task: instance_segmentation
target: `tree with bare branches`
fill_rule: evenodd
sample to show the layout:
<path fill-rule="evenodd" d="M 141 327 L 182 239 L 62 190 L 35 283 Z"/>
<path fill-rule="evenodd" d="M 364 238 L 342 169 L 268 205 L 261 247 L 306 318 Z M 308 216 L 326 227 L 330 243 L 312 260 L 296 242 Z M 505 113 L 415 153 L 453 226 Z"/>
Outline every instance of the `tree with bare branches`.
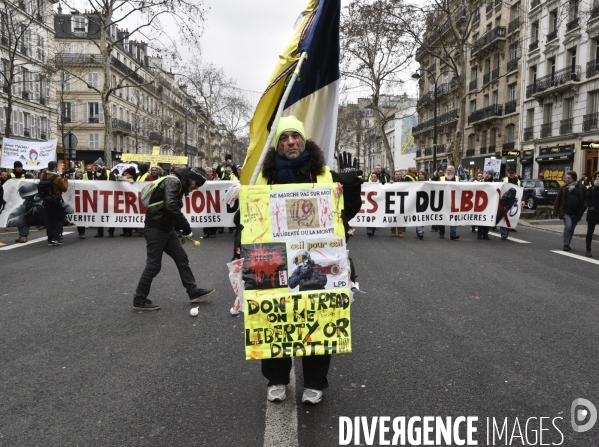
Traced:
<path fill-rule="evenodd" d="M 178 58 L 176 43 L 177 34 L 190 46 L 198 46 L 205 14 L 201 0 L 86 0 L 82 3 L 74 0 L 67 0 L 62 3 L 76 13 L 68 20 L 58 20 L 58 27 L 65 33 L 70 33 L 74 36 L 92 34 L 99 37 L 91 40 L 98 48 L 101 56 L 103 78 L 96 84 L 87 84 L 100 95 L 106 124 L 104 131 L 104 154 L 107 160 L 111 160 L 112 140 L 112 118 L 109 102 L 110 96 L 120 89 L 126 88 L 133 80 L 137 85 L 154 84 L 155 78 L 136 79 L 142 70 L 142 65 L 128 66 L 120 70 L 126 72 L 125 76 L 113 83 L 112 70 L 116 46 L 128 47 L 130 38 L 142 39 L 147 46 L 147 51 L 152 51 L 158 56 Z M 82 7 L 89 7 L 90 12 L 83 14 L 77 12 Z M 82 77 L 83 82 L 89 82 Z"/>
<path fill-rule="evenodd" d="M 394 117 L 394 113 L 386 116 L 381 98 L 384 94 L 400 84 L 402 71 L 408 68 L 412 58 L 414 47 L 414 41 L 411 35 L 406 33 L 402 21 L 393 15 L 397 4 L 391 0 L 355 0 L 342 10 L 340 31 L 341 37 L 341 68 L 342 76 L 370 89 L 371 106 L 374 112 L 376 128 L 381 140 L 390 167 L 394 170 L 394 156 L 384 130 L 386 122 Z"/>

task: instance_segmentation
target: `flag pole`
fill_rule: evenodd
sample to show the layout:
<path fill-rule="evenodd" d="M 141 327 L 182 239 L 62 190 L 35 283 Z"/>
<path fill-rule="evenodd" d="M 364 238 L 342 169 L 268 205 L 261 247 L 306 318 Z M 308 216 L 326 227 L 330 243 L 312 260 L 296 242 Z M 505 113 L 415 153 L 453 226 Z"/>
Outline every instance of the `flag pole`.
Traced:
<path fill-rule="evenodd" d="M 260 172 L 267 152 L 271 144 L 278 125 L 279 120 L 283 112 L 286 103 L 295 82 L 300 72 L 302 66 L 309 55 L 304 51 L 299 58 L 297 66 L 292 75 L 289 83 L 285 91 L 280 103 L 268 137 L 259 159 L 257 163 L 249 184 L 254 185 Z"/>

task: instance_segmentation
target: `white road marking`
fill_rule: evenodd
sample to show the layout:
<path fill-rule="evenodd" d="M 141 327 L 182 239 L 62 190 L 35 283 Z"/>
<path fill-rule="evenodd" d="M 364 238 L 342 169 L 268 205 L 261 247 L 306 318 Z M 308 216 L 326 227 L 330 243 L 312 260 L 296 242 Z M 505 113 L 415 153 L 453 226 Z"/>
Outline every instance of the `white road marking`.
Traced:
<path fill-rule="evenodd" d="M 21 247 L 36 243 L 43 241 L 47 241 L 47 236 L 45 237 L 39 238 L 31 240 L 25 243 L 17 243 L 7 246 L 0 248 L 0 250 L 10 250 Z M 71 234 L 75 232 L 63 232 L 63 235 Z"/>
<path fill-rule="evenodd" d="M 290 382 L 287 386 L 286 395 L 286 400 L 279 403 L 274 403 L 267 400 L 267 405 L 265 418 L 264 447 L 299 447 L 298 430 L 297 403 L 294 364 L 292 364 L 290 375 Z"/>
<path fill-rule="evenodd" d="M 509 236 L 507 239 L 509 241 L 518 242 L 516 243 L 530 244 L 531 242 L 526 241 Z M 501 237 L 501 234 L 492 232 L 487 233 L 491 236 L 500 237 Z"/>
<path fill-rule="evenodd" d="M 599 265 L 599 260 L 598 260 L 591 258 L 587 258 L 586 256 L 578 255 L 567 252 L 556 250 L 550 250 L 551 252 L 562 255 L 578 259 L 587 262 Z"/>

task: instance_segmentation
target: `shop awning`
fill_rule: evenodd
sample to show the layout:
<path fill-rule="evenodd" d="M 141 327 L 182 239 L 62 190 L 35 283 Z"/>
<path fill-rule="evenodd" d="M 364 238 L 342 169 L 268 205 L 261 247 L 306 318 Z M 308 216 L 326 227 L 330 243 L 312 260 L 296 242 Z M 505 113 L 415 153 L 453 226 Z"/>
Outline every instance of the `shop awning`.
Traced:
<path fill-rule="evenodd" d="M 485 157 L 476 157 L 474 158 L 463 158 L 461 161 L 462 167 L 465 169 L 473 168 L 477 167 L 482 169 L 484 167 L 484 163 Z"/>
<path fill-rule="evenodd" d="M 545 154 L 539 155 L 536 159 L 537 163 L 553 163 L 562 161 L 567 162 L 571 161 L 572 157 L 573 157 L 573 153 L 561 153 L 557 154 Z"/>

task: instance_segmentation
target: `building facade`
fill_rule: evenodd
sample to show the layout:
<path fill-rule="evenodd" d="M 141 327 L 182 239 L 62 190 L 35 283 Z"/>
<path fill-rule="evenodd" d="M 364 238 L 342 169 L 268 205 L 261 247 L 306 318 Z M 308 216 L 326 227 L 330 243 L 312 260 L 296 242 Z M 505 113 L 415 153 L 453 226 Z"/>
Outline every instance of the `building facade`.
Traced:
<path fill-rule="evenodd" d="M 110 56 L 111 80 L 104 79 L 103 57 L 100 51 L 100 21 L 97 15 L 92 13 L 81 14 L 77 12 L 63 15 L 60 9 L 54 20 L 56 39 L 55 49 L 58 72 L 56 94 L 58 106 L 57 132 L 60 136 L 70 132 L 78 138 L 77 162 L 90 163 L 100 157 L 104 158 L 104 140 L 105 116 L 100 94 L 104 81 L 119 87 L 109 98 L 112 132 L 110 146 L 112 150 L 111 160 L 104 160 L 109 165 L 117 163 L 121 153 L 149 154 L 154 146 L 160 146 L 160 155 L 186 155 L 191 165 L 210 165 L 218 161 L 218 142 L 213 142 L 218 135 L 218 131 L 214 123 L 207 120 L 195 98 L 187 92 L 187 87 L 179 84 L 173 74 L 166 71 L 161 58 L 149 56 L 147 44 L 129 39 L 129 31 L 110 27 L 106 37 L 116 43 Z M 206 153 L 208 145 L 213 153 Z M 206 144 L 210 137 L 212 145 Z"/>
<path fill-rule="evenodd" d="M 452 42 L 451 30 L 447 19 L 436 17 L 425 37 L 425 45 L 430 51 L 417 50 L 416 59 L 420 63 L 419 96 L 417 108 L 420 123 L 412 130 L 418 147 L 417 158 L 419 168 L 430 172 L 436 169 L 432 166 L 435 126 L 437 134 L 437 167 L 444 167 L 448 164 L 460 165 L 472 176 L 484 169 L 484 158 L 502 158 L 504 168 L 518 166 L 520 123 L 522 72 L 521 14 L 523 6 L 520 1 L 491 0 L 476 9 L 469 9 L 463 5 L 455 8 L 454 22 L 469 40 L 463 55 L 467 62 L 465 77 L 466 115 L 462 129 L 457 129 L 460 107 L 460 96 L 456 75 L 444 56 L 437 57 L 430 53 L 439 54 L 438 47 L 448 52 L 446 42 Z M 462 137 L 459 149 L 454 147 L 456 131 L 461 131 Z M 456 151 L 460 155 L 456 160 Z"/>
<path fill-rule="evenodd" d="M 532 0 L 528 14 L 527 47 L 525 62 L 526 87 L 523 91 L 524 95 L 522 120 L 523 177 L 554 179 L 563 184 L 564 175 L 569 170 L 574 170 L 580 175 L 585 173 L 590 175 L 597 170 L 597 152 L 592 143 L 599 143 L 599 62 L 599 8 L 573 0 L 558 0 L 548 1 Z"/>
<path fill-rule="evenodd" d="M 0 138 L 7 137 L 23 140 L 46 141 L 56 137 L 55 92 L 51 89 L 52 69 L 52 43 L 54 39 L 53 14 L 52 6 L 55 1 L 37 0 L 28 0 L 24 1 L 5 1 L 0 8 L 0 56 L 2 60 L 0 64 L 2 88 L 0 92 Z M 10 128 L 7 133 L 6 127 L 10 120 Z"/>

